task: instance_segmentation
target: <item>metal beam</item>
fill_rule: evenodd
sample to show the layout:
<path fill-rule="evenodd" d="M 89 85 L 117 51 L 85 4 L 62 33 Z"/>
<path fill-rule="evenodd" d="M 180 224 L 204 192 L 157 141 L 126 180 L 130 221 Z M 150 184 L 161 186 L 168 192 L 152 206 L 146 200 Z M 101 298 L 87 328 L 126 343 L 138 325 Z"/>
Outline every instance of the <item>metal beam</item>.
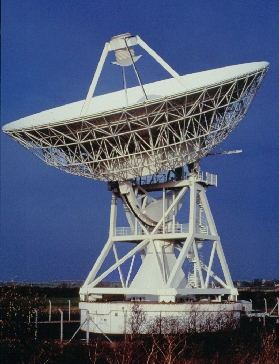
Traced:
<path fill-rule="evenodd" d="M 138 36 L 136 36 L 137 41 L 138 45 L 139 45 L 149 53 L 161 66 L 177 80 L 180 84 L 184 86 L 187 91 L 187 87 L 186 85 L 179 74 L 170 67 L 157 53 L 153 50 Z"/>
<path fill-rule="evenodd" d="M 97 84 L 105 61 L 108 53 L 108 49 L 109 43 L 105 43 L 105 45 L 96 70 L 90 86 L 89 89 L 88 93 L 83 106 L 81 112 L 80 116 L 84 116 L 87 114 L 89 106 L 95 90 Z"/>

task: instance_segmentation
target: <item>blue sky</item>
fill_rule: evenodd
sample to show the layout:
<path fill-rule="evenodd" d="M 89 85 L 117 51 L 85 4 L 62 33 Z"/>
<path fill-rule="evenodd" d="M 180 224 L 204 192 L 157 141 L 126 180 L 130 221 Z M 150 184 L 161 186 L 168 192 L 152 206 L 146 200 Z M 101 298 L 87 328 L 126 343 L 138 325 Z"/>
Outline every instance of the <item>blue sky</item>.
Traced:
<path fill-rule="evenodd" d="M 278 135 L 279 67 L 279 1 L 213 1 L 163 1 L 119 1 L 2 0 L 2 125 L 28 115 L 85 98 L 93 75 L 105 42 L 115 35 L 129 31 L 133 34 L 137 34 L 181 75 L 245 62 L 268 61 L 272 65 L 245 119 L 220 146 L 221 150 L 242 149 L 242 154 L 208 158 L 202 162 L 202 169 L 218 175 L 218 188 L 210 188 L 207 193 L 226 257 L 233 279 L 274 278 L 279 276 L 278 248 L 279 224 L 278 164 L 279 148 Z M 107 238 L 109 222 L 110 196 L 105 183 L 70 175 L 46 165 L 7 136 L 1 133 L 1 213 L 2 217 L 1 240 L 1 280 L 30 281 L 44 281 L 60 279 L 85 279 Z M 166 77 L 165 72 L 150 61 L 139 60 L 138 66 L 144 82 L 150 82 Z M 112 78 L 111 66 L 107 63 L 96 92 L 105 93 L 121 87 L 119 78 Z"/>

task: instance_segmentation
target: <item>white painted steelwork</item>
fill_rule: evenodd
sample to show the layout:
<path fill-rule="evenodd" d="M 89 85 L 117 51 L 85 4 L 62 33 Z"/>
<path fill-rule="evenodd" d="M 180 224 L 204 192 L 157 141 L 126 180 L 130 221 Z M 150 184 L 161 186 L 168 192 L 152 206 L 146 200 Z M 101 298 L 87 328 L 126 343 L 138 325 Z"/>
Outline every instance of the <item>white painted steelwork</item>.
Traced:
<path fill-rule="evenodd" d="M 225 295 L 229 300 L 236 301 L 238 292 L 234 287 L 213 217 L 206 196 L 207 186 L 217 186 L 217 176 L 209 173 L 203 174 L 199 168 L 199 161 L 228 136 L 244 117 L 269 67 L 267 61 L 232 66 L 180 76 L 139 37 L 126 34 L 114 37 L 105 46 L 85 100 L 80 101 L 53 109 L 18 120 L 4 126 L 2 130 L 47 164 L 73 174 L 109 182 L 109 188 L 112 192 L 112 199 L 108 240 L 80 290 L 81 321 L 86 321 L 87 340 L 90 332 L 99 328 L 102 333 L 126 333 L 127 313 L 130 302 L 113 303 L 95 302 L 104 299 L 108 295 L 128 300 L 141 301 L 146 309 L 151 308 L 153 319 L 161 311 L 168 315 L 189 311 L 182 302 L 190 297 L 209 297 L 219 299 Z M 93 97 L 108 51 L 115 51 L 117 65 L 122 67 L 124 90 Z M 171 74 L 173 78 L 143 85 L 135 64 L 139 57 L 135 53 L 135 45 L 139 45 L 144 49 Z M 140 86 L 126 89 L 125 66 L 133 66 Z M 100 287 L 99 283 L 117 270 L 121 286 L 116 288 Z M 126 227 L 117 227 L 118 200 L 122 202 L 128 223 Z M 121 256 L 118 246 L 120 242 L 131 248 Z M 116 262 L 107 267 L 105 263 L 111 252 Z M 119 319 L 119 304 L 122 308 L 123 317 Z M 129 262 L 128 272 L 122 268 Z M 206 304 L 206 310 L 212 310 L 212 306 Z M 208 257 L 203 255 L 207 247 Z M 214 268 L 217 262 L 218 275 Z M 109 327 L 104 323 L 110 319 Z M 184 201 L 188 194 L 188 204 Z M 187 164 L 188 172 L 183 171 Z M 170 306 L 163 302 L 172 302 Z M 234 309 L 234 303 L 228 309 Z"/>
<path fill-rule="evenodd" d="M 46 163 L 70 173 L 95 179 L 113 181 L 124 181 L 132 178 L 154 174 L 192 163 L 204 157 L 225 138 L 226 138 L 244 117 L 270 65 L 266 62 L 249 63 L 180 76 L 169 66 L 137 36 L 123 35 L 106 44 L 91 85 L 86 100 L 42 112 L 13 122 L 4 126 L 2 130 Z M 156 82 L 92 98 L 97 83 L 108 51 L 126 47 L 127 42 L 128 47 L 139 45 L 149 52 L 174 78 Z"/>
<path fill-rule="evenodd" d="M 80 291 L 82 301 L 93 301 L 104 294 L 114 294 L 125 295 L 126 299 L 134 298 L 158 302 L 175 302 L 190 295 L 210 295 L 215 296 L 228 295 L 231 300 L 236 300 L 237 291 L 234 287 L 225 258 L 218 233 L 208 203 L 205 190 L 211 184 L 206 180 L 202 180 L 200 175 L 192 173 L 184 179 L 172 180 L 162 183 L 151 183 L 143 186 L 126 182 L 119 185 L 116 192 L 114 184 L 110 185 L 113 189 L 111 210 L 109 238 Z M 121 287 L 117 288 L 104 288 L 97 286 L 101 281 L 106 279 L 113 270 L 118 270 Z M 126 214 L 129 227 L 117 227 L 118 199 L 122 201 Z M 132 272 L 132 264 L 129 271 L 129 279 L 124 279 L 123 266 L 136 256 L 138 256 L 140 267 L 135 267 L 136 272 Z M 119 258 L 117 247 L 120 242 L 124 242 L 131 248 L 125 255 Z M 115 263 L 101 273 L 102 267 L 111 251 L 115 257 Z M 190 196 L 188 210 L 183 213 L 182 203 L 187 191 Z M 204 244 L 211 251 L 206 263 L 201 253 Z M 219 276 L 214 271 L 213 261 L 222 268 Z M 157 212 L 148 216 L 148 208 L 151 204 Z M 160 198 L 154 199 L 151 194 L 159 191 L 163 194 Z M 178 223 L 178 213 L 183 216 L 184 223 Z M 164 201 L 163 205 L 157 202 Z M 130 283 L 131 272 L 133 277 Z M 210 180 L 215 180 L 212 175 Z M 127 196 L 133 194 L 132 198 Z"/>

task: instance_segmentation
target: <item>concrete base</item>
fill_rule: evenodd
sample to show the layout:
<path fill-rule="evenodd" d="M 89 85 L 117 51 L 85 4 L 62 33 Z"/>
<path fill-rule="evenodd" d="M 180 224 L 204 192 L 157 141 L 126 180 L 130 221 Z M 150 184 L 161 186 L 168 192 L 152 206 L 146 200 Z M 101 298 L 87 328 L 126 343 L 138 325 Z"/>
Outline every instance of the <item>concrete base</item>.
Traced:
<path fill-rule="evenodd" d="M 177 303 L 157 303 L 122 301 L 124 302 L 80 302 L 81 318 L 82 330 L 95 333 L 118 334 L 129 334 L 133 332 L 145 334 L 149 332 L 163 333 L 173 331 L 196 331 L 200 332 L 205 331 L 215 331 L 224 328 L 227 324 L 231 327 L 237 327 L 240 317 L 240 313 L 243 308 L 243 303 L 239 302 L 210 302 L 206 301 Z M 172 323 L 170 328 L 170 322 Z"/>

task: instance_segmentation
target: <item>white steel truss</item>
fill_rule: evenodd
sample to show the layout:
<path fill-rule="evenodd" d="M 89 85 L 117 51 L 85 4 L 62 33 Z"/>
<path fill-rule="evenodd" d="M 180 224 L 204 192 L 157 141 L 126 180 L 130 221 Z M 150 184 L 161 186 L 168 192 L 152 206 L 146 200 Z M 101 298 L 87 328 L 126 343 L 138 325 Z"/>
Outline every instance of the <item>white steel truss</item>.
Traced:
<path fill-rule="evenodd" d="M 93 115 L 85 115 L 87 104 L 92 97 L 97 82 L 108 50 L 114 50 L 112 46 L 106 45 L 112 49 L 104 50 L 80 117 L 44 125 L 31 126 L 20 129 L 3 130 L 9 135 L 47 164 L 73 174 L 105 181 L 123 181 L 142 176 L 146 176 L 189 164 L 199 160 L 206 155 L 224 139 L 228 136 L 244 117 L 269 67 L 267 67 L 236 77 L 225 82 L 221 82 L 196 89 L 186 90 L 181 93 L 151 100 L 146 100 L 138 104 Z M 138 37 L 135 41 L 144 48 L 163 66 L 168 70 L 178 82 L 182 82 L 180 76 L 174 71 Z M 135 44 L 130 39 L 129 46 Z"/>
<path fill-rule="evenodd" d="M 230 300 L 236 300 L 237 291 L 234 287 L 214 221 L 206 196 L 206 186 L 217 183 L 215 176 L 207 174 L 205 178 L 200 174 L 192 173 L 184 179 L 140 185 L 134 181 L 134 185 L 124 183 L 119 186 L 113 185 L 109 238 L 80 291 L 81 301 L 93 301 L 97 298 L 101 298 L 103 294 L 123 294 L 128 299 L 133 297 L 149 301 L 166 302 L 179 300 L 192 295 L 205 295 L 215 296 L 228 295 Z M 115 270 L 118 270 L 121 287 L 117 288 L 102 288 L 97 285 Z M 122 200 L 130 227 L 120 228 L 116 226 L 117 208 L 118 199 Z M 177 213 L 182 210 L 183 198 L 189 191 L 189 216 L 184 216 L 187 222 L 181 225 L 177 220 Z M 115 262 L 107 269 L 100 274 L 101 268 L 110 251 L 114 252 Z M 119 242 L 126 242 L 131 248 L 123 257 L 119 258 L 117 248 Z M 135 258 L 136 254 L 141 257 L 141 266 L 133 271 Z M 211 248 L 206 263 L 202 253 L 204 246 Z M 131 260 L 127 276 L 125 278 L 122 267 Z M 162 192 L 162 197 L 155 199 L 150 196 L 153 191 Z M 213 270 L 217 263 L 220 272 L 216 274 Z M 134 196 L 127 196 L 133 192 Z"/>

